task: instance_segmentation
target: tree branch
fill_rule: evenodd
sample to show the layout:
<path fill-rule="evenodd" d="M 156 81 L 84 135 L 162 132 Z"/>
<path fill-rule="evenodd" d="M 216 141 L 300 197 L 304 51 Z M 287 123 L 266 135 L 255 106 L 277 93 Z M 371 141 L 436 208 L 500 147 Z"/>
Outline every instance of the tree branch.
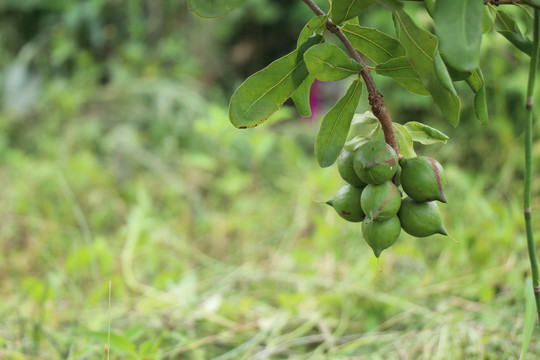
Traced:
<path fill-rule="evenodd" d="M 360 73 L 366 85 L 369 95 L 368 97 L 372 112 L 378 119 L 381 125 L 385 138 L 385 142 L 391 146 L 395 151 L 399 159 L 402 157 L 399 153 L 397 141 L 392 124 L 392 122 L 384 103 L 382 94 L 378 90 L 367 65 L 349 40 L 339 27 L 328 20 L 326 23 L 326 28 L 338 37 L 348 50 L 350 57 L 363 66 Z M 312 0 L 303 0 L 317 16 L 321 16 L 326 15 L 324 11 L 317 6 Z"/>

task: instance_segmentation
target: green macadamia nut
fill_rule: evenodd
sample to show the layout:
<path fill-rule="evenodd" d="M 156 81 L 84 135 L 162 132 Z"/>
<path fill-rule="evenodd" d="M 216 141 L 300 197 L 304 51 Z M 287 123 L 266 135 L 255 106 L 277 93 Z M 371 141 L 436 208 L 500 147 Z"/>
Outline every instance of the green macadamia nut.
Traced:
<path fill-rule="evenodd" d="M 360 179 L 354 170 L 353 165 L 354 152 L 351 152 L 345 149 L 343 149 L 340 154 L 337 160 L 337 165 L 340 176 L 348 183 L 354 186 L 363 187 L 367 185 L 367 183 Z"/>
<path fill-rule="evenodd" d="M 383 250 L 387 249 L 395 243 L 400 235 L 401 230 L 400 219 L 396 216 L 394 216 L 383 222 L 374 221 L 366 217 L 362 225 L 362 231 L 364 239 L 372 249 L 376 257 L 378 258 Z"/>
<path fill-rule="evenodd" d="M 402 172 L 400 177 L 402 186 L 406 194 L 413 199 L 419 201 L 432 201 L 437 200 L 446 203 L 447 201 L 443 189 L 446 184 L 443 167 L 437 161 L 432 158 L 424 156 L 420 156 L 410 159 L 406 159 L 401 161 Z"/>
<path fill-rule="evenodd" d="M 362 210 L 360 202 L 362 189 L 349 184 L 344 186 L 337 192 L 335 196 L 325 202 L 334 208 L 338 215 L 344 219 L 351 222 L 360 222 L 364 219 L 365 215 Z"/>
<path fill-rule="evenodd" d="M 425 237 L 435 234 L 449 235 L 442 222 L 438 206 L 435 201 L 427 202 L 423 202 L 417 201 L 409 197 L 402 200 L 401 208 L 398 213 L 403 230 L 409 234 L 418 237 Z"/>
<path fill-rule="evenodd" d="M 384 221 L 396 215 L 401 205 L 401 194 L 397 187 L 391 181 L 387 181 L 378 185 L 369 184 L 364 189 L 361 196 L 361 206 L 366 216 L 375 221 Z"/>
<path fill-rule="evenodd" d="M 398 158 L 393 148 L 384 142 L 380 141 L 368 141 L 360 146 L 355 152 L 353 163 L 354 170 L 360 179 L 369 184 L 380 184 L 391 179 L 397 171 L 398 165 Z"/>

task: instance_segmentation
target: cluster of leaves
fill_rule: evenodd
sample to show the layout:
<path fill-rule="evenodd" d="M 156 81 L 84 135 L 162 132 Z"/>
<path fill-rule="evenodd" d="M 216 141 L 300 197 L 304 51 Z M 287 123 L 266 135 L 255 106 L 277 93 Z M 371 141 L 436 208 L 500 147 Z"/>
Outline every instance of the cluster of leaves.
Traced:
<path fill-rule="evenodd" d="M 484 79 L 479 64 L 479 57 L 482 34 L 487 32 L 493 27 L 522 51 L 530 54 L 532 43 L 520 31 L 512 17 L 503 11 L 490 6 L 484 6 L 481 1 L 424 1 L 425 8 L 433 20 L 435 35 L 420 27 L 404 10 L 402 1 L 394 0 L 375 1 L 335 0 L 330 4 L 329 14 L 317 16 L 308 21 L 299 36 L 296 49 L 248 78 L 238 89 L 231 99 L 229 113 L 232 124 L 239 128 L 248 128 L 256 126 L 268 119 L 287 99 L 292 98 L 301 116 L 310 116 L 309 95 L 314 78 L 323 81 L 336 81 L 351 77 L 355 78 L 346 93 L 324 117 L 315 146 L 318 162 L 323 167 L 329 166 L 334 162 L 345 143 L 362 91 L 360 72 L 364 66 L 355 61 L 339 46 L 333 43 L 327 25 L 337 25 L 353 46 L 373 64 L 370 68 L 378 75 L 389 77 L 411 93 L 431 97 L 449 123 L 457 127 L 460 118 L 461 102 L 454 85 L 458 81 L 465 81 L 475 95 L 474 102 L 476 116 L 483 125 L 488 121 Z M 374 3 L 381 3 L 391 10 L 395 28 L 395 36 L 358 24 L 357 16 Z M 223 1 L 189 0 L 190 7 L 196 14 L 206 17 L 214 17 L 228 13 L 240 5 L 241 1 Z M 396 124 L 402 156 L 414 156 L 410 139 L 414 136 L 407 127 Z"/>

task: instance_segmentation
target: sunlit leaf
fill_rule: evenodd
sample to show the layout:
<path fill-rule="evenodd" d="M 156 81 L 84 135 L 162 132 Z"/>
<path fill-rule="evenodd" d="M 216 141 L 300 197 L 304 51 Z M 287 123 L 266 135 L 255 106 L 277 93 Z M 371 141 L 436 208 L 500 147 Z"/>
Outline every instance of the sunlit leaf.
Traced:
<path fill-rule="evenodd" d="M 100 342 L 100 345 L 107 346 L 110 336 L 110 348 L 115 351 L 123 353 L 136 354 L 136 346 L 130 341 L 126 338 L 120 335 L 113 333 L 109 333 L 105 331 L 100 332 L 86 332 L 85 334 L 90 337 Z"/>
<path fill-rule="evenodd" d="M 188 0 L 188 5 L 191 10 L 192 11 L 199 16 L 207 18 L 212 18 L 221 16 L 227 14 L 241 5 L 242 0 Z"/>
<path fill-rule="evenodd" d="M 434 128 L 424 124 L 414 121 L 412 121 L 403 125 L 407 129 L 413 140 L 413 141 L 418 142 L 424 145 L 428 145 L 436 143 L 446 143 L 449 137 L 440 131 Z"/>
<path fill-rule="evenodd" d="M 310 100 L 310 93 L 311 87 L 315 79 L 313 76 L 309 75 L 296 90 L 291 97 L 300 115 L 304 117 L 307 117 L 311 115 Z"/>
<path fill-rule="evenodd" d="M 482 33 L 483 15 L 483 9 L 484 3 L 480 0 L 453 0 L 451 1 L 436 1 L 433 15 L 435 30 L 439 40 L 439 45 L 440 53 L 447 63 L 457 70 L 466 71 L 473 71 L 478 65 Z"/>
<path fill-rule="evenodd" d="M 326 27 L 326 22 L 328 18 L 328 14 L 312 18 L 304 27 L 301 31 L 297 41 L 297 47 L 299 47 L 312 36 L 316 34 L 322 34 L 322 33 Z"/>
<path fill-rule="evenodd" d="M 361 65 L 349 57 L 345 52 L 335 45 L 328 43 L 316 45 L 305 52 L 304 59 L 309 72 L 313 76 L 318 79 L 324 81 L 333 81 L 340 80 L 357 73 L 362 69 L 362 65 Z"/>
<path fill-rule="evenodd" d="M 332 21 L 336 24 L 338 24 L 345 20 L 355 17 L 360 14 L 368 7 L 373 4 L 377 0 L 333 0 L 331 10 L 332 17 Z"/>
<path fill-rule="evenodd" d="M 230 102 L 229 111 L 230 122 L 237 128 L 248 128 L 256 126 L 268 119 L 296 90 L 302 83 L 308 75 L 308 71 L 305 65 L 303 57 L 305 51 L 313 45 L 321 43 L 323 40 L 322 36 L 318 35 L 310 38 L 296 50 L 289 54 L 275 61 L 263 69 L 249 77 L 240 86 L 233 95 Z"/>
<path fill-rule="evenodd" d="M 347 24 L 342 27 L 342 30 L 346 35 L 355 48 L 375 62 L 378 63 L 382 63 L 396 57 L 405 56 L 405 50 L 397 40 L 376 29 L 352 24 Z"/>
<path fill-rule="evenodd" d="M 406 56 L 396 57 L 378 65 L 375 68 L 376 73 L 394 79 L 399 84 L 409 91 L 416 94 L 427 96 L 430 93 L 423 87 L 423 80 L 409 62 Z"/>
<path fill-rule="evenodd" d="M 360 80 L 355 80 L 351 85 L 346 93 L 326 115 L 323 120 L 315 142 L 315 154 L 318 162 L 321 167 L 327 167 L 333 164 L 339 155 L 346 141 L 352 119 L 360 98 L 362 91 L 362 85 Z"/>
<path fill-rule="evenodd" d="M 413 139 L 407 128 L 402 125 L 397 123 L 392 123 L 396 135 L 399 147 L 399 151 L 401 155 L 407 158 L 413 157 L 417 156 L 414 150 Z"/>

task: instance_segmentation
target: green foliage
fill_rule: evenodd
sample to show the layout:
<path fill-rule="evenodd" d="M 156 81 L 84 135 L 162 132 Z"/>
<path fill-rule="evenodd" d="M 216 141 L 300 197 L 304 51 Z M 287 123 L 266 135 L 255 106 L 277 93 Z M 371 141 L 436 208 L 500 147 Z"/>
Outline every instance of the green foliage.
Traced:
<path fill-rule="evenodd" d="M 315 155 L 320 166 L 327 167 L 333 164 L 339 155 L 346 141 L 352 119 L 362 92 L 362 84 L 360 80 L 355 80 L 350 86 L 347 92 L 325 116 L 323 119 L 319 132 L 315 141 Z"/>
<path fill-rule="evenodd" d="M 331 8 L 332 20 L 337 24 L 338 24 L 345 20 L 348 20 L 357 16 L 363 12 L 367 8 L 377 1 L 375 0 L 337 0 L 332 2 Z"/>
<path fill-rule="evenodd" d="M 482 29 L 484 13 L 482 9 L 484 5 L 481 1 L 459 0 L 452 1 L 436 1 L 433 12 L 433 17 L 436 34 L 439 40 L 440 52 L 448 64 L 457 70 L 466 71 L 472 71 L 478 67 L 482 34 Z"/>
<path fill-rule="evenodd" d="M 248 78 L 244 82 L 236 91 L 231 99 L 229 109 L 230 119 L 233 125 L 238 128 L 248 128 L 256 126 L 268 119 L 272 114 L 278 110 L 281 106 L 297 89 L 308 76 L 308 71 L 305 64 L 303 56 L 306 51 L 312 46 L 322 42 L 323 38 L 319 36 L 315 36 L 304 43 L 297 49 L 285 56 L 275 61 L 262 70 Z"/>
<path fill-rule="evenodd" d="M 357 74 L 362 69 L 362 65 L 351 59 L 343 50 L 332 44 L 328 43 L 313 46 L 304 53 L 304 60 L 310 75 L 321 81 L 335 81 L 344 79 L 352 75 Z"/>
<path fill-rule="evenodd" d="M 405 50 L 401 44 L 395 39 L 374 28 L 363 27 L 359 25 L 351 24 L 345 24 L 341 29 L 351 42 L 355 48 L 377 63 L 383 63 L 395 58 L 397 58 L 405 55 Z"/>

